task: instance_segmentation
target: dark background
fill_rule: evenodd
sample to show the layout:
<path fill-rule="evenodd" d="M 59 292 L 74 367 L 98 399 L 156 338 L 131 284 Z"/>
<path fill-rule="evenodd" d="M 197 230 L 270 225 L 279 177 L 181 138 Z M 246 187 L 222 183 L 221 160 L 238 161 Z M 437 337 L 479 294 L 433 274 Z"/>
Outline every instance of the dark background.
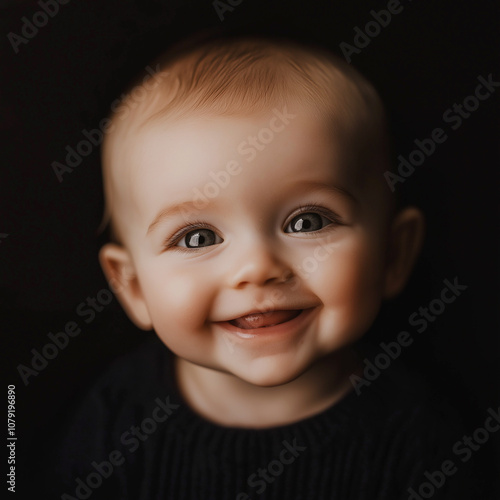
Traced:
<path fill-rule="evenodd" d="M 87 323 L 77 307 L 107 287 L 96 258 L 100 242 L 95 235 L 103 211 L 98 147 L 59 182 L 51 166 L 54 161 L 64 163 L 66 145 L 74 148 L 105 114 L 116 84 L 146 65 L 156 52 L 179 38 L 200 29 L 286 34 L 320 43 L 340 53 L 340 42 L 353 43 L 354 30 L 372 20 L 370 10 L 386 9 L 388 1 L 325 2 L 244 0 L 220 20 L 211 1 L 73 0 L 59 7 L 59 12 L 15 53 L 6 35 L 11 32 L 21 35 L 24 15 L 30 21 L 41 6 L 32 1 L 0 1 L 1 30 L 1 118 L 2 166 L 0 174 L 0 290 L 6 383 L 17 385 L 17 491 L 20 498 L 44 498 L 33 475 L 50 454 L 62 424 L 77 400 L 109 361 L 140 343 L 147 334 L 134 328 L 114 300 Z M 499 225 L 498 90 L 453 132 L 443 120 L 444 111 L 474 93 L 479 75 L 499 81 L 499 10 L 495 1 L 401 1 L 404 8 L 361 53 L 352 55 L 352 63 L 374 82 L 388 106 L 395 133 L 395 152 L 406 157 L 415 147 L 412 141 L 429 137 L 435 127 L 445 128 L 449 138 L 396 190 L 405 200 L 419 204 L 427 216 L 427 239 L 421 259 L 407 291 L 384 311 L 384 329 L 372 334 L 376 345 L 381 339 L 392 340 L 400 330 L 410 331 L 417 341 L 402 355 L 403 361 L 428 379 L 432 395 L 449 399 L 463 418 L 469 434 L 484 423 L 488 408 L 498 409 L 500 398 L 498 230 Z M 32 348 L 41 351 L 51 333 L 61 332 L 68 321 L 76 321 L 83 331 L 25 385 L 18 372 L 18 365 L 31 366 Z M 469 288 L 420 335 L 407 323 L 410 314 L 439 296 L 445 278 L 455 279 Z M 500 476 L 499 432 L 476 453 L 492 491 L 486 498 L 499 498 L 500 491 L 493 492 L 493 478 Z"/>

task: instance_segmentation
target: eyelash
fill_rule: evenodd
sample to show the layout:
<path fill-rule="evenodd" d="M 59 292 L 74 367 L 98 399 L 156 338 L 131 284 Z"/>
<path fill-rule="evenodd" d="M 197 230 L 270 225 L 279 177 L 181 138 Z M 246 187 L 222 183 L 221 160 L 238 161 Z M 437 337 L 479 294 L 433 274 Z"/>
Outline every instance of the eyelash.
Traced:
<path fill-rule="evenodd" d="M 322 205 L 314 204 L 300 205 L 287 219 L 283 227 L 283 231 L 293 219 L 299 215 L 312 212 L 317 213 L 329 220 L 336 225 L 342 225 L 342 221 L 340 217 L 336 214 L 330 210 L 323 207 Z M 316 233 L 319 231 L 315 231 Z"/>
<path fill-rule="evenodd" d="M 194 221 L 187 226 L 184 226 L 176 230 L 173 235 L 166 240 L 164 244 L 164 249 L 173 249 L 184 252 L 191 252 L 196 251 L 204 249 L 202 248 L 192 248 L 180 247 L 176 246 L 179 241 L 187 234 L 191 231 L 198 229 L 208 229 L 213 231 L 216 233 L 212 226 L 202 221 Z"/>
<path fill-rule="evenodd" d="M 176 230 L 173 235 L 166 240 L 164 244 L 164 250 L 172 249 L 183 252 L 193 252 L 203 250 L 204 247 L 198 248 L 189 248 L 176 246 L 177 244 L 185 235 L 194 230 L 199 229 L 208 229 L 217 233 L 210 224 L 202 221 L 194 221 L 187 226 L 184 226 Z M 336 225 L 342 225 L 342 222 L 339 216 L 330 210 L 324 208 L 323 206 L 315 204 L 311 204 L 307 205 L 300 205 L 287 219 L 282 229 L 284 231 L 293 218 L 301 214 L 311 212 L 318 213 L 329 220 Z"/>

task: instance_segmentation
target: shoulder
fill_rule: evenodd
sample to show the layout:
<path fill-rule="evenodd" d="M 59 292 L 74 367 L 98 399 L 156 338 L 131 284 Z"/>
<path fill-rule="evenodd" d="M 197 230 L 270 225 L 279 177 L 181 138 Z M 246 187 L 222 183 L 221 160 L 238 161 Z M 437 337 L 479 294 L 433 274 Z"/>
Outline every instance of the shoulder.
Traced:
<path fill-rule="evenodd" d="M 149 393 L 154 393 L 161 387 L 174 385 L 171 376 L 173 365 L 173 354 L 155 335 L 150 337 L 137 348 L 113 361 L 103 374 L 99 378 L 91 390 L 90 394 L 99 395 L 112 403 L 118 403 L 121 398 L 134 399 L 146 399 Z"/>
<path fill-rule="evenodd" d="M 93 437 L 87 443 L 95 439 L 103 443 L 116 438 L 120 430 L 128 427 L 141 419 L 158 403 L 154 401 L 159 398 L 164 402 L 169 395 L 174 393 L 172 373 L 172 361 L 173 355 L 156 336 L 148 339 L 137 348 L 115 360 L 96 381 L 81 400 L 73 413 L 68 420 L 69 427 L 66 433 L 75 437 L 84 435 Z"/>
<path fill-rule="evenodd" d="M 97 380 L 81 401 L 72 420 L 73 427 L 85 425 L 88 429 L 95 428 L 106 429 L 108 436 L 116 440 L 121 429 L 125 429 L 137 423 L 150 414 L 159 404 L 168 405 L 178 399 L 174 379 L 173 361 L 174 355 L 154 334 L 137 348 L 113 361 L 110 365 Z"/>
<path fill-rule="evenodd" d="M 74 412 L 72 412 L 57 444 L 55 471 L 54 487 L 75 488 L 74 478 L 86 477 L 92 469 L 91 464 L 110 460 L 110 451 L 116 452 L 123 449 L 124 435 L 151 415 L 156 406 L 162 410 L 161 418 L 164 420 L 176 406 L 171 398 L 173 383 L 170 376 L 173 355 L 156 336 L 149 339 L 136 349 L 113 362 L 82 399 Z M 108 481 L 110 489 L 112 481 Z"/>
<path fill-rule="evenodd" d="M 394 366 L 384 372 L 356 397 L 357 417 L 356 428 L 368 436 L 378 457 L 381 477 L 392 476 L 392 483 L 397 484 L 400 490 L 411 492 L 411 488 L 417 489 L 428 480 L 426 474 L 441 473 L 442 467 L 453 467 L 454 475 L 458 470 L 458 462 L 453 459 L 453 446 L 464 435 L 464 426 L 458 412 L 418 377 L 410 373 L 400 366 Z M 460 473 L 446 479 L 445 487 L 439 489 L 439 496 L 436 492 L 435 498 L 449 498 L 450 491 L 456 491 Z"/>
<path fill-rule="evenodd" d="M 373 427 L 393 425 L 430 431 L 433 427 L 439 427 L 443 429 L 461 429 L 461 423 L 457 413 L 443 398 L 433 392 L 429 386 L 419 376 L 408 371 L 401 365 L 394 365 L 380 374 L 378 378 L 372 381 L 356 382 L 355 390 L 358 410 L 369 410 L 360 412 L 360 419 L 372 422 Z"/>

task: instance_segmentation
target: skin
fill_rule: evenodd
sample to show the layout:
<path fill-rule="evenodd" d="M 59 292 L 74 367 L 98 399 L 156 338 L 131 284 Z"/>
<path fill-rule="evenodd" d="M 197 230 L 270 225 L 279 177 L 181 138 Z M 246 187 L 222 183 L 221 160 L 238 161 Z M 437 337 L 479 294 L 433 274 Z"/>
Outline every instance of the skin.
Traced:
<path fill-rule="evenodd" d="M 129 316 L 140 328 L 152 329 L 176 355 L 176 377 L 186 403 L 205 418 L 222 425 L 258 428 L 281 425 L 306 418 L 331 406 L 352 389 L 348 376 L 360 370 L 360 362 L 350 347 L 370 328 L 383 299 L 393 296 L 404 286 L 422 240 L 423 220 L 420 212 L 412 207 L 394 216 L 387 186 L 378 170 L 355 165 L 349 153 L 356 144 L 335 138 L 310 110 L 303 107 L 292 110 L 295 116 L 251 160 L 237 152 L 239 144 L 269 126 L 273 113 L 236 117 L 190 115 L 174 122 L 167 120 L 151 122 L 136 128 L 123 124 L 107 140 L 105 154 L 113 185 L 113 214 L 123 243 L 103 246 L 100 261 L 121 302 Z M 234 169 L 217 188 L 213 174 L 225 171 L 231 161 Z M 186 248 L 187 242 L 196 242 L 197 234 L 214 244 L 199 248 Z M 240 327 L 262 321 L 282 323 L 278 326 L 250 329 Z M 255 311 L 264 313 L 239 322 L 235 319 Z M 194 193 L 205 192 L 211 193 L 204 201 Z M 175 213 L 168 209 L 181 205 L 183 209 Z"/>

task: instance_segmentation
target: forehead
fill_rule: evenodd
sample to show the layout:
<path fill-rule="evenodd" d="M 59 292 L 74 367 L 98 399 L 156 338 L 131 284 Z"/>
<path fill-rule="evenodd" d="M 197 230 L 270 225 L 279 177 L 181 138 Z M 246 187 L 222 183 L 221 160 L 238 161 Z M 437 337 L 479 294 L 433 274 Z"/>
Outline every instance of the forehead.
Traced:
<path fill-rule="evenodd" d="M 362 104 L 357 95 L 351 96 L 349 91 L 332 101 L 327 109 L 314 105 L 291 101 L 286 107 L 277 103 L 276 108 L 247 114 L 240 112 L 233 115 L 216 113 L 211 110 L 203 112 L 188 112 L 178 117 L 153 113 L 162 97 L 157 92 L 141 106 L 137 107 L 125 119 L 115 122 L 115 130 L 106 137 L 103 149 L 103 172 L 107 205 L 118 233 L 126 218 L 127 226 L 144 224 L 161 202 L 183 202 L 187 197 L 192 200 L 196 192 L 215 182 L 214 176 L 225 177 L 224 171 L 229 162 L 237 162 L 242 168 L 242 174 L 231 178 L 231 187 L 245 185 L 245 192 L 257 200 L 259 189 L 268 191 L 291 179 L 313 180 L 315 176 L 329 179 L 332 184 L 362 191 L 368 203 L 386 204 L 380 198 L 388 195 L 380 167 L 388 168 L 388 157 L 380 146 L 386 139 L 381 117 L 376 110 Z M 224 189 L 222 200 L 241 195 L 237 190 Z M 288 113 L 296 116 L 285 124 L 278 117 Z M 252 178 L 268 180 L 266 185 L 254 182 Z M 283 129 L 279 132 L 271 130 L 273 125 Z M 253 150 L 255 158 L 249 159 Z"/>
<path fill-rule="evenodd" d="M 155 204 L 155 200 L 160 198 L 194 196 L 197 188 L 202 190 L 209 182 L 222 183 L 229 175 L 234 188 L 243 183 L 247 191 L 258 186 L 251 178 L 263 178 L 282 183 L 291 180 L 327 178 L 340 184 L 352 185 L 357 174 L 350 164 L 350 148 L 332 133 L 321 118 L 307 109 L 285 107 L 266 113 L 241 117 L 230 117 L 193 115 L 178 121 L 168 120 L 159 121 L 140 127 L 134 133 L 116 139 L 111 156 L 115 188 L 122 192 L 122 201 L 142 211 L 150 211 L 149 207 Z M 229 185 L 222 195 L 229 196 L 233 190 Z"/>

